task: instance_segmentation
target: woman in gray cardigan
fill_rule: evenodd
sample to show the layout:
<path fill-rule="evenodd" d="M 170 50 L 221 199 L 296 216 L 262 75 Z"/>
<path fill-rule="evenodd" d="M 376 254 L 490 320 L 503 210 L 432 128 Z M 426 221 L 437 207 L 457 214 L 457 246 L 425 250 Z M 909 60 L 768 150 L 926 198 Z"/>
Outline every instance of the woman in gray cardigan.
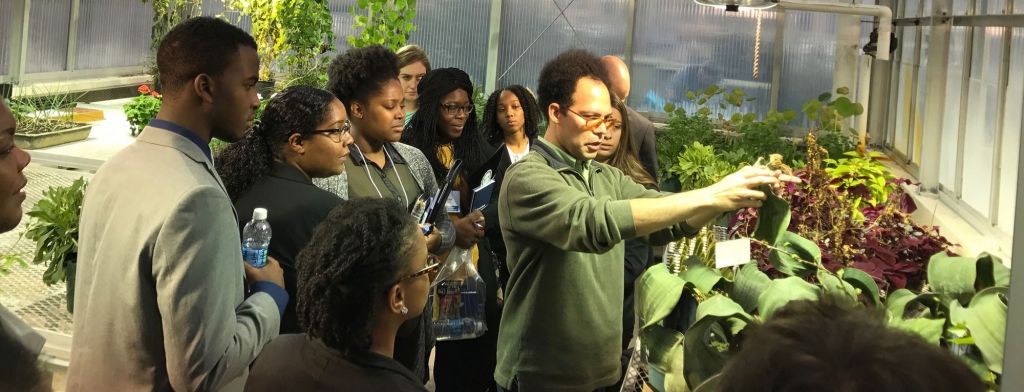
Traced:
<path fill-rule="evenodd" d="M 348 50 L 333 60 L 328 70 L 328 89 L 345 105 L 352 127 L 353 142 L 343 174 L 315 181 L 315 184 L 347 200 L 361 197 L 392 198 L 410 210 L 422 194 L 433 195 L 438 189 L 432 170 L 425 157 L 419 150 L 398 142 L 404 129 L 403 93 L 398 77 L 397 56 L 382 45 Z M 429 305 L 421 317 L 406 322 L 399 331 L 395 344 L 394 359 L 406 366 L 426 383 L 429 374 L 427 359 L 434 343 L 430 321 L 431 310 Z M 445 214 L 440 214 L 435 228 L 426 239 L 428 250 L 434 254 L 440 254 L 452 246 L 455 239 L 454 227 Z"/>

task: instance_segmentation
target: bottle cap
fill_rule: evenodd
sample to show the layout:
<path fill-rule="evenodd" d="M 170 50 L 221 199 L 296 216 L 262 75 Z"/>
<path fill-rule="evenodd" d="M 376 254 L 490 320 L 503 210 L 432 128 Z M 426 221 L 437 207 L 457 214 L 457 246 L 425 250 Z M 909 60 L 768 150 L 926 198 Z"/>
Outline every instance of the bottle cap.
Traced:
<path fill-rule="evenodd" d="M 268 213 L 266 209 L 264 208 L 255 208 L 253 212 L 253 220 L 266 220 L 267 218 Z"/>

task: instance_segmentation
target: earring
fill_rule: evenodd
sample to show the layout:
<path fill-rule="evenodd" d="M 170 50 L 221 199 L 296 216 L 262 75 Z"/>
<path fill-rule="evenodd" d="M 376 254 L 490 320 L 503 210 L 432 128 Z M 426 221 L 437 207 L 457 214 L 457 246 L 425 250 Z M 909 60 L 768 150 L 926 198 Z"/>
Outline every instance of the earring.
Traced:
<path fill-rule="evenodd" d="M 403 315 L 404 315 L 408 314 L 409 310 L 408 308 L 403 305 L 400 311 Z"/>

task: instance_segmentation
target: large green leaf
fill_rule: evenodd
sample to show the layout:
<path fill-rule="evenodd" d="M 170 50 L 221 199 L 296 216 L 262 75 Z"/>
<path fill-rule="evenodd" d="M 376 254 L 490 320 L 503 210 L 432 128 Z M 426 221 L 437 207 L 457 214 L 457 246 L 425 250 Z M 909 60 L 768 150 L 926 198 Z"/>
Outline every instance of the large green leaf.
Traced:
<path fill-rule="evenodd" d="M 746 312 L 753 312 L 757 307 L 759 298 L 762 293 L 770 284 L 771 280 L 766 274 L 759 270 L 756 263 L 749 263 L 740 268 L 736 274 L 734 282 L 730 294 L 731 298 L 741 305 Z"/>
<path fill-rule="evenodd" d="M 641 275 L 637 282 L 636 295 L 636 307 L 637 313 L 643 323 L 642 328 L 656 324 L 670 314 L 678 302 L 686 285 L 684 280 L 668 271 L 667 267 L 663 262 L 650 268 Z"/>
<path fill-rule="evenodd" d="M 817 287 L 797 277 L 788 277 L 786 278 L 773 280 L 761 295 L 758 302 L 758 307 L 761 317 L 767 318 L 773 313 L 791 301 L 804 299 L 813 300 L 817 299 L 820 291 Z"/>
<path fill-rule="evenodd" d="M 927 270 L 927 276 L 929 284 L 935 292 L 947 295 L 957 299 L 966 304 L 975 293 L 975 284 L 977 276 L 977 260 L 969 257 L 949 256 L 941 251 L 930 258 Z"/>
<path fill-rule="evenodd" d="M 840 297 L 847 298 L 854 302 L 858 300 L 856 289 L 849 283 L 843 280 L 824 269 L 817 270 L 817 276 L 818 280 L 825 292 L 836 295 Z"/>
<path fill-rule="evenodd" d="M 916 318 L 906 319 L 898 318 L 890 319 L 889 324 L 893 327 L 918 334 L 931 344 L 938 345 L 945 323 L 946 319 Z"/>
<path fill-rule="evenodd" d="M 683 344 L 685 361 L 684 374 L 687 384 L 691 386 L 697 386 L 713 376 L 721 372 L 728 359 L 728 344 L 733 336 L 731 332 L 733 319 L 739 318 L 743 321 L 750 321 L 743 319 L 743 315 L 723 316 L 708 315 L 696 321 L 687 331 L 687 338 Z"/>
<path fill-rule="evenodd" d="M 702 265 L 688 265 L 685 270 L 680 275 L 683 281 L 693 284 L 694 287 L 702 293 L 708 293 L 723 279 L 722 275 L 718 270 Z"/>
<path fill-rule="evenodd" d="M 1009 286 L 1010 269 L 1002 263 L 999 258 L 983 252 L 977 259 L 977 280 L 974 288 L 979 290 L 990 287 L 999 286 Z"/>
<path fill-rule="evenodd" d="M 886 301 L 886 308 L 893 317 L 903 318 L 907 303 L 914 299 L 917 295 L 906 289 L 898 289 L 888 294 Z"/>
<path fill-rule="evenodd" d="M 875 281 L 870 275 L 863 271 L 852 267 L 848 267 L 840 270 L 839 274 L 842 279 L 861 291 L 862 294 L 866 295 L 872 300 L 875 305 L 881 305 L 880 292 L 877 284 Z"/>
<path fill-rule="evenodd" d="M 791 213 L 789 203 L 776 195 L 769 186 L 765 185 L 757 189 L 765 193 L 766 199 L 758 210 L 758 217 L 755 229 L 752 237 L 770 244 L 774 244 L 778 243 L 784 232 L 788 229 L 791 218 Z"/>
<path fill-rule="evenodd" d="M 975 340 L 975 343 L 980 351 L 987 366 L 994 372 L 1002 374 L 1006 321 L 1008 308 L 1006 303 L 1007 287 L 994 287 L 980 291 L 970 302 L 965 317 L 966 324 Z"/>
<path fill-rule="evenodd" d="M 690 392 L 683 376 L 685 367 L 683 347 L 684 335 L 678 331 L 658 325 L 654 325 L 642 330 L 640 336 L 642 342 L 648 353 L 648 364 L 664 373 L 664 386 L 666 392 Z"/>
<path fill-rule="evenodd" d="M 806 276 L 816 271 L 818 265 L 821 261 L 821 250 L 814 242 L 789 231 L 784 231 L 778 241 L 774 244 L 775 248 L 769 254 L 769 260 L 776 269 L 785 274 L 793 276 Z"/>
<path fill-rule="evenodd" d="M 699 304 L 696 311 L 696 321 L 706 317 L 724 317 L 728 318 L 729 330 L 730 334 L 736 334 L 746 326 L 746 320 L 753 319 L 741 306 L 728 297 L 721 295 L 716 295 L 707 299 Z"/>

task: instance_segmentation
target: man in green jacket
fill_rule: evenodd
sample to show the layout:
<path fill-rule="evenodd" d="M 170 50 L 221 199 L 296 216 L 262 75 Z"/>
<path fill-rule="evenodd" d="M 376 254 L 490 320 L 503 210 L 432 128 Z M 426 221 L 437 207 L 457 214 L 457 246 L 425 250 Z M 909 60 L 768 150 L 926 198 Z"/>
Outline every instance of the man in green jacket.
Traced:
<path fill-rule="evenodd" d="M 501 388 L 512 391 L 599 391 L 616 383 L 620 376 L 623 281 L 623 240 L 646 235 L 652 243 L 662 243 L 696 233 L 698 229 L 723 212 L 759 205 L 766 195 L 752 188 L 780 182 L 780 174 L 764 169 L 747 167 L 707 188 L 675 194 L 647 190 L 615 168 L 593 161 L 611 120 L 612 109 L 607 78 L 599 58 L 583 50 L 568 50 L 546 64 L 539 77 L 538 100 L 548 119 L 548 130 L 524 159 L 509 168 L 501 188 L 498 206 L 502 231 L 507 244 L 510 275 L 499 334 L 496 381 Z M 781 180 L 794 181 L 792 177 L 782 176 Z"/>

